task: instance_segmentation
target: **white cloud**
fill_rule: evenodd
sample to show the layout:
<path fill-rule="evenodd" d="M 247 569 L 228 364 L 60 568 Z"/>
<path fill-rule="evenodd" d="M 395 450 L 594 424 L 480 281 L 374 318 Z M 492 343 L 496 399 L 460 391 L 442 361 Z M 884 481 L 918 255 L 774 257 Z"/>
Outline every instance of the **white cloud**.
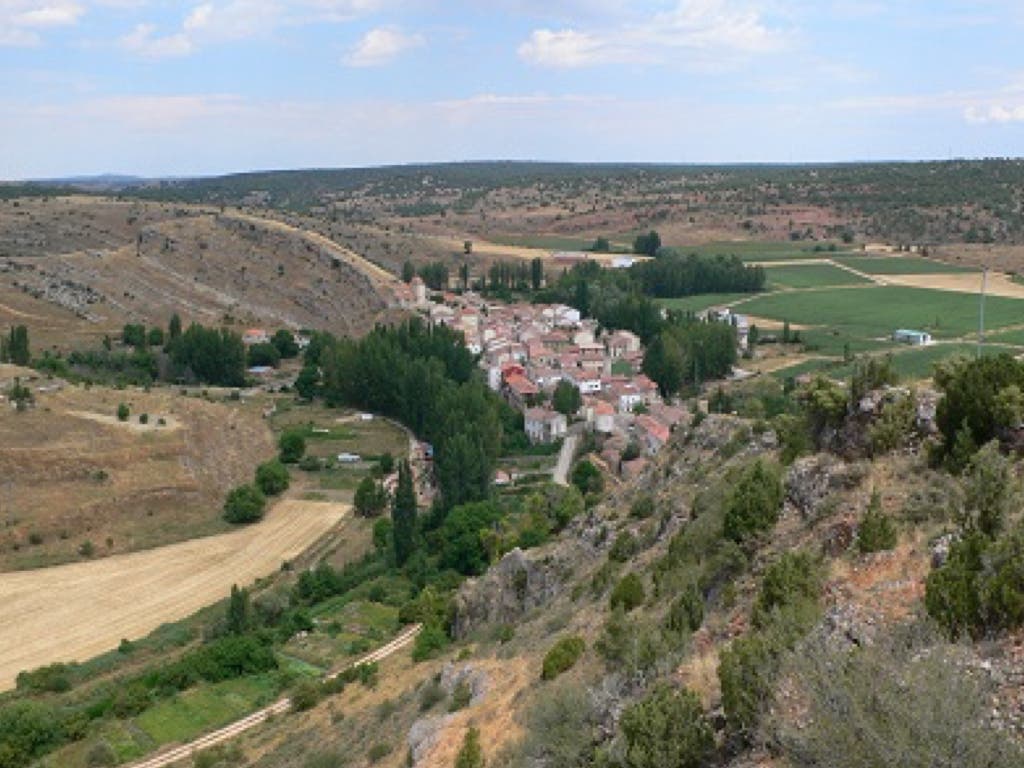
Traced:
<path fill-rule="evenodd" d="M 394 27 L 378 27 L 367 32 L 345 57 L 343 62 L 349 67 L 369 67 L 380 66 L 388 63 L 406 51 L 425 45 L 425 38 L 419 34 L 407 34 Z"/>
<path fill-rule="evenodd" d="M 745 57 L 778 51 L 787 47 L 788 35 L 783 30 L 770 26 L 759 9 L 751 4 L 742 5 L 734 0 L 680 0 L 672 10 L 658 13 L 646 20 L 614 29 L 582 30 L 574 28 L 534 30 L 518 50 L 519 56 L 529 63 L 552 68 L 572 68 L 605 64 L 647 64 L 677 62 L 700 67 L 715 67 L 727 65 Z"/>
<path fill-rule="evenodd" d="M 13 46 L 34 46 L 41 42 L 40 30 L 72 26 L 76 24 L 85 11 L 85 7 L 80 3 L 73 0 L 0 0 L 0 47 Z"/>
<path fill-rule="evenodd" d="M 970 124 L 986 124 L 993 123 L 1000 124 L 1024 122 L 1024 105 L 1009 106 L 998 104 L 985 107 L 971 106 L 965 110 L 964 117 Z"/>

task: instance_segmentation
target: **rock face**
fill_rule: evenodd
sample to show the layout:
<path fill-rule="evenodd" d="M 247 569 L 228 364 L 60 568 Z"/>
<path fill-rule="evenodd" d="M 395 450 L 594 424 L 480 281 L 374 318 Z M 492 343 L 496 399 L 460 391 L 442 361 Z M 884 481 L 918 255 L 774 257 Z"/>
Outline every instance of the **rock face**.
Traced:
<path fill-rule="evenodd" d="M 813 520 L 820 516 L 829 497 L 836 491 L 853 488 L 859 485 L 864 475 L 864 468 L 857 464 L 848 464 L 828 454 L 822 454 L 815 456 L 802 458 L 795 461 L 786 478 L 786 498 L 800 513 L 805 520 Z"/>
<path fill-rule="evenodd" d="M 571 573 L 571 561 L 564 558 L 566 546 L 554 550 L 546 549 L 542 552 L 529 551 L 525 552 L 517 548 L 509 552 L 483 576 L 467 581 L 455 596 L 453 630 L 457 638 L 465 637 L 475 629 L 486 624 L 512 623 L 529 611 L 545 605 L 560 593 Z"/>

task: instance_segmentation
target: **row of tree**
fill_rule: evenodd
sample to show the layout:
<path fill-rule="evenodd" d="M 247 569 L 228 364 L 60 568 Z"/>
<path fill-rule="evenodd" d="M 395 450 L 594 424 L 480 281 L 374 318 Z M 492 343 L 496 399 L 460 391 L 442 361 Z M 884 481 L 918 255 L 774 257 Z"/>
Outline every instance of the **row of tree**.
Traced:
<path fill-rule="evenodd" d="M 307 349 L 307 368 L 318 367 L 321 379 L 318 390 L 329 404 L 342 404 L 378 412 L 402 422 L 434 447 L 435 473 L 445 508 L 489 497 L 495 462 L 502 450 L 503 436 L 521 430 L 521 417 L 489 390 L 478 374 L 473 355 L 465 348 L 461 335 L 445 327 L 429 327 L 417 318 L 395 327 L 380 326 L 361 340 L 337 339 L 324 334 Z"/>
<path fill-rule="evenodd" d="M 731 325 L 721 322 L 705 322 L 684 318 L 677 318 L 672 322 L 668 323 L 649 344 L 646 350 L 643 363 L 643 370 L 658 386 L 662 395 L 667 397 L 677 393 L 687 384 L 699 385 L 703 381 L 722 378 L 728 374 L 737 359 L 735 330 Z"/>
<path fill-rule="evenodd" d="M 6 336 L 0 336 L 0 362 L 7 362 L 17 365 L 25 366 L 29 364 L 31 357 L 27 327 L 23 325 L 18 325 L 11 328 Z"/>

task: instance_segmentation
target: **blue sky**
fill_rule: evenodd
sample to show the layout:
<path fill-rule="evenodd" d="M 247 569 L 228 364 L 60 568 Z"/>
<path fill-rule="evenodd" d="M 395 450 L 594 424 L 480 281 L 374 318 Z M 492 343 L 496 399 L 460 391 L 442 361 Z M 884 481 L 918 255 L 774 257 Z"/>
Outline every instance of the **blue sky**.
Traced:
<path fill-rule="evenodd" d="M 112 172 L 151 175 L 194 175 L 269 168 L 324 167 L 480 159 L 684 162 L 782 162 L 1024 155 L 1024 4 L 1017 0 L 861 0 L 479 0 L 0 0 L 0 179 Z"/>

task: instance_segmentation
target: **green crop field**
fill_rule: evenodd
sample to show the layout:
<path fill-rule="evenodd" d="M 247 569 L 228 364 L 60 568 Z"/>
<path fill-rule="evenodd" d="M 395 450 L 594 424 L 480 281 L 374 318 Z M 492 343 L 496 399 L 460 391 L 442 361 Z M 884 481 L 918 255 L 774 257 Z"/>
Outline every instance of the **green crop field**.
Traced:
<path fill-rule="evenodd" d="M 977 329 L 979 303 L 976 295 L 900 286 L 869 286 L 861 288 L 832 289 L 766 294 L 742 303 L 737 310 L 750 315 L 812 327 L 836 330 L 858 339 L 887 339 L 895 329 L 906 328 L 930 331 L 935 337 L 950 339 L 970 334 Z M 989 329 L 1024 323 L 1024 300 L 990 296 L 986 301 L 986 322 Z"/>
<path fill-rule="evenodd" d="M 912 255 L 898 256 L 850 256 L 840 255 L 834 258 L 839 263 L 868 274 L 878 275 L 919 274 L 944 274 L 978 272 L 973 268 L 949 264 Z"/>
<path fill-rule="evenodd" d="M 1018 328 L 996 333 L 986 333 L 986 340 L 995 343 L 1007 345 L 1024 346 L 1024 328 Z"/>
<path fill-rule="evenodd" d="M 760 295 L 748 293 L 712 293 L 669 299 L 660 299 L 657 303 L 668 309 L 685 312 L 689 311 L 700 312 L 712 307 L 730 304 L 737 301 L 751 298 Z"/>
<path fill-rule="evenodd" d="M 892 361 L 894 370 L 904 380 L 918 380 L 930 378 L 937 364 L 955 357 L 962 356 L 974 357 L 977 353 L 977 345 L 967 343 L 953 343 L 951 344 L 938 344 L 925 347 L 898 347 L 892 349 Z M 855 363 L 843 363 L 842 360 L 811 359 L 775 371 L 771 374 L 780 379 L 798 376 L 807 373 L 821 372 L 833 378 L 842 380 L 851 377 Z M 1013 354 L 1020 351 L 1012 347 L 992 344 L 984 347 L 984 355 L 994 355 L 1006 352 Z"/>
<path fill-rule="evenodd" d="M 780 261 L 806 259 L 823 259 L 850 252 L 841 244 L 819 244 L 811 246 L 785 241 L 725 241 L 693 245 L 673 245 L 672 248 L 679 253 L 710 256 L 719 255 L 735 255 L 746 261 Z M 828 250 L 834 246 L 835 250 Z"/>
<path fill-rule="evenodd" d="M 186 741 L 204 732 L 227 724 L 272 701 L 278 692 L 277 675 L 266 674 L 247 677 L 215 684 L 204 684 L 158 703 L 135 718 L 138 727 L 157 744 Z"/>
<path fill-rule="evenodd" d="M 860 276 L 830 264 L 810 264 L 803 266 L 770 266 L 765 268 L 766 275 L 769 285 L 800 289 L 805 288 L 812 288 L 866 284 L 870 281 Z"/>

